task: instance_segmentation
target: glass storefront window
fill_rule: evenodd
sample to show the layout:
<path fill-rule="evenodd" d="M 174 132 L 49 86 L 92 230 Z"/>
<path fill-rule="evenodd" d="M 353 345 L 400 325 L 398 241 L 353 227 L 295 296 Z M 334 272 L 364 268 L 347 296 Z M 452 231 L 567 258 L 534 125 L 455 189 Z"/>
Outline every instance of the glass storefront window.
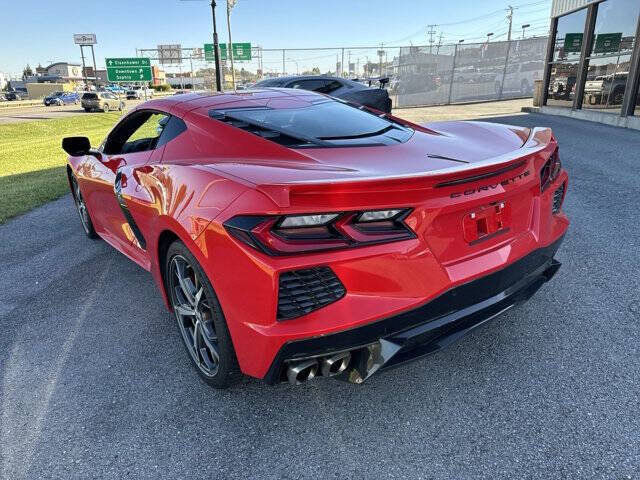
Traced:
<path fill-rule="evenodd" d="M 640 1 L 634 0 L 608 0 L 597 5 L 597 13 L 594 31 L 594 39 L 591 51 L 591 57 L 598 56 L 631 54 L 636 40 L 635 37 L 638 18 L 640 14 Z"/>
<path fill-rule="evenodd" d="M 555 63 L 550 66 L 551 72 L 548 90 L 547 100 L 546 104 L 554 106 L 566 106 L 571 107 L 574 100 L 579 61 L 568 63 Z"/>
<path fill-rule="evenodd" d="M 553 56 L 554 62 L 559 61 L 576 61 L 579 59 L 582 46 L 582 40 L 587 14 L 587 9 L 583 9 L 558 18 L 557 25 Z"/>
<path fill-rule="evenodd" d="M 612 112 L 619 113 L 623 102 L 625 89 L 628 77 L 631 59 L 631 55 L 621 55 L 617 56 L 607 57 L 601 58 L 595 57 L 588 60 L 588 71 L 584 91 L 584 95 L 582 104 L 583 108 L 600 109 Z"/>

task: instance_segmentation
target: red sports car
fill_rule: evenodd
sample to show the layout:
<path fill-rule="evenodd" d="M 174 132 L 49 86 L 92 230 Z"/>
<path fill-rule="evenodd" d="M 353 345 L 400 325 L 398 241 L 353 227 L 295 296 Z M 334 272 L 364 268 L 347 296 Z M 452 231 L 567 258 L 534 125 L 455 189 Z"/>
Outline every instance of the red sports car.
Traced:
<path fill-rule="evenodd" d="M 569 223 L 561 208 L 567 188 L 568 174 L 561 168 L 556 141 L 549 129 L 518 127 L 478 122 L 446 122 L 420 125 L 306 90 L 265 89 L 235 93 L 182 95 L 143 103 L 121 119 L 98 148 L 92 149 L 86 137 L 64 138 L 70 187 L 85 231 L 90 238 L 99 237 L 151 272 L 169 310 L 173 313 L 191 360 L 207 384 L 224 388 L 244 374 L 273 383 L 299 384 L 316 376 L 336 377 L 360 384 L 373 373 L 430 354 L 529 297 L 554 275 L 561 264 L 554 259 Z"/>

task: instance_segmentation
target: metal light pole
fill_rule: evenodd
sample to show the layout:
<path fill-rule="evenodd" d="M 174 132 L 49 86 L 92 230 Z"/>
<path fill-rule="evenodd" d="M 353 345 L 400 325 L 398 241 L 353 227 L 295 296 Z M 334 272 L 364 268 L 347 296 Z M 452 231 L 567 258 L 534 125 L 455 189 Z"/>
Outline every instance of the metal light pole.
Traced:
<path fill-rule="evenodd" d="M 288 60 L 293 62 L 297 65 L 296 66 L 297 75 L 300 75 L 299 70 L 299 66 L 298 61 L 292 58 L 288 58 Z"/>
<path fill-rule="evenodd" d="M 522 27 L 522 39 L 526 38 L 525 37 L 525 32 L 526 28 L 530 27 L 530 24 L 523 24 Z"/>
<path fill-rule="evenodd" d="M 230 21 L 230 16 L 232 8 L 235 6 L 236 0 L 227 0 L 227 24 L 228 28 L 229 42 L 227 48 L 228 56 L 230 60 L 231 67 L 232 81 L 232 85 L 234 92 L 236 89 L 235 72 L 234 68 L 233 49 Z"/>
<path fill-rule="evenodd" d="M 216 21 L 215 12 L 216 2 L 215 0 L 211 0 L 212 17 L 213 27 L 213 37 L 214 59 L 215 63 L 216 85 L 216 90 L 220 92 L 222 91 L 221 72 L 221 68 L 218 37 L 216 25 Z"/>

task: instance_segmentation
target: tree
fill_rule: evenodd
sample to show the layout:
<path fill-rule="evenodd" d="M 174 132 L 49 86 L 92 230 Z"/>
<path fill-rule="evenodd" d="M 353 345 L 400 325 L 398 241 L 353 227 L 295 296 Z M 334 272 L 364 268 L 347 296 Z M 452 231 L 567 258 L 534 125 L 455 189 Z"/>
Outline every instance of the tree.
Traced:
<path fill-rule="evenodd" d="M 33 72 L 29 64 L 27 64 L 25 68 L 23 70 L 23 80 L 24 80 L 28 77 L 33 75 Z"/>
<path fill-rule="evenodd" d="M 320 73 L 321 73 L 319 68 L 317 67 L 313 67 L 312 70 L 312 74 L 316 75 L 320 75 Z"/>

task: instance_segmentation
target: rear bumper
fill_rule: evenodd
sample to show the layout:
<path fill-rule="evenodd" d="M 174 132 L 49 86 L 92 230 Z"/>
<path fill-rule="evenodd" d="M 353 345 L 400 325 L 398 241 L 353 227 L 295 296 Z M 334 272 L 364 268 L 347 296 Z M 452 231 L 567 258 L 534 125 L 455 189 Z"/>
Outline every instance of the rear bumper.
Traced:
<path fill-rule="evenodd" d="M 528 299 L 557 272 L 561 264 L 553 258 L 564 238 L 560 237 L 557 241 L 546 247 L 536 250 L 505 268 L 452 289 L 418 308 L 366 325 L 332 334 L 288 342 L 282 346 L 272 363 L 264 379 L 267 383 L 276 384 L 286 379 L 286 367 L 293 362 L 350 351 L 352 358 L 349 368 L 341 375 L 342 379 L 356 383 L 360 383 L 377 371 L 397 366 L 435 352 L 454 342 L 480 325 Z"/>

